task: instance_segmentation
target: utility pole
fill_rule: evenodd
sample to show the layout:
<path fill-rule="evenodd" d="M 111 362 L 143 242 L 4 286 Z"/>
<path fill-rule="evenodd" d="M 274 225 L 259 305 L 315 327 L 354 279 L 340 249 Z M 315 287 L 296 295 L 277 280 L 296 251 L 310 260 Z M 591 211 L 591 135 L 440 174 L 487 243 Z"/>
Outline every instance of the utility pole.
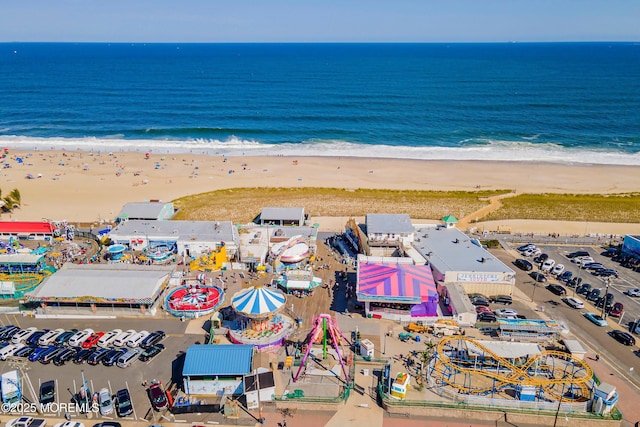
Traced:
<path fill-rule="evenodd" d="M 609 288 L 611 282 L 611 278 L 610 276 L 605 279 L 606 285 L 605 291 L 605 295 L 603 296 L 601 312 L 603 320 L 604 319 L 606 319 L 607 315 L 606 308 L 607 300 L 607 296 Z"/>

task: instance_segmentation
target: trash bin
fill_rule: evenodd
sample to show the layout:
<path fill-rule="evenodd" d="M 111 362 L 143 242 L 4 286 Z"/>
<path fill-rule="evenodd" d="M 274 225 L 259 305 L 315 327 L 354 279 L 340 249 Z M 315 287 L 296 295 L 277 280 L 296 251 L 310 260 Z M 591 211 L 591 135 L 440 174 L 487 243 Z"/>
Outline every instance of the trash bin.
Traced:
<path fill-rule="evenodd" d="M 419 335 L 415 337 L 415 341 L 418 342 L 422 341 L 421 340 L 420 336 Z"/>

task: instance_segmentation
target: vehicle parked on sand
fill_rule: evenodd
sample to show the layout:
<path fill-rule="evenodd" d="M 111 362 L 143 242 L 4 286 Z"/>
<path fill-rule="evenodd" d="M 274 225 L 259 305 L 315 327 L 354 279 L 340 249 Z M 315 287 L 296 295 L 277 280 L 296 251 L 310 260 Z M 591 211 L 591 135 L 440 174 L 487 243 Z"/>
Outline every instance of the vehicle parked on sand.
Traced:
<path fill-rule="evenodd" d="M 585 317 L 593 323 L 597 325 L 597 326 L 604 327 L 608 326 L 608 324 L 605 319 L 604 319 L 598 314 L 590 312 L 584 314 L 584 318 Z"/>

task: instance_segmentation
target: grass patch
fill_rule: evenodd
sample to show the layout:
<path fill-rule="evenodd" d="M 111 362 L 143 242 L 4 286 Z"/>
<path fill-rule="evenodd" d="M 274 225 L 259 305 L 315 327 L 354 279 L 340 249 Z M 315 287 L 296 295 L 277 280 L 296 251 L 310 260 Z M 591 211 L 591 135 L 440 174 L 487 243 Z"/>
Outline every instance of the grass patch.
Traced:
<path fill-rule="evenodd" d="M 369 213 L 407 213 L 411 218 L 438 219 L 448 214 L 461 218 L 487 205 L 486 197 L 511 192 L 511 190 L 479 191 L 470 192 L 458 191 L 433 191 L 361 189 L 353 190 L 330 188 L 257 188 L 234 188 L 193 195 L 174 200 L 175 207 L 180 210 L 175 219 L 182 220 L 229 220 L 235 223 L 245 223 L 253 220 L 265 206 L 294 207 L 299 206 L 304 207 L 306 212 L 314 216 L 363 216 Z"/>
<path fill-rule="evenodd" d="M 502 200 L 503 207 L 481 219 L 484 221 L 489 220 L 521 219 L 554 220 L 603 222 L 614 223 L 640 223 L 640 193 L 605 195 L 599 195 L 595 194 L 587 195 L 544 193 L 546 194 L 523 194 Z"/>

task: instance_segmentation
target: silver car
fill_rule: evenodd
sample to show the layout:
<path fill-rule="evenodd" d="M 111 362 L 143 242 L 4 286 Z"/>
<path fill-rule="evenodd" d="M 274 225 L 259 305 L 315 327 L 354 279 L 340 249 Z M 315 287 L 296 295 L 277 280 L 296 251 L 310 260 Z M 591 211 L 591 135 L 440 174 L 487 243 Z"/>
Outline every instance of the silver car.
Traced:
<path fill-rule="evenodd" d="M 107 388 L 102 388 L 99 392 L 98 398 L 99 408 L 101 415 L 105 416 L 113 413 L 114 411 L 113 403 L 111 398 L 111 394 Z"/>

